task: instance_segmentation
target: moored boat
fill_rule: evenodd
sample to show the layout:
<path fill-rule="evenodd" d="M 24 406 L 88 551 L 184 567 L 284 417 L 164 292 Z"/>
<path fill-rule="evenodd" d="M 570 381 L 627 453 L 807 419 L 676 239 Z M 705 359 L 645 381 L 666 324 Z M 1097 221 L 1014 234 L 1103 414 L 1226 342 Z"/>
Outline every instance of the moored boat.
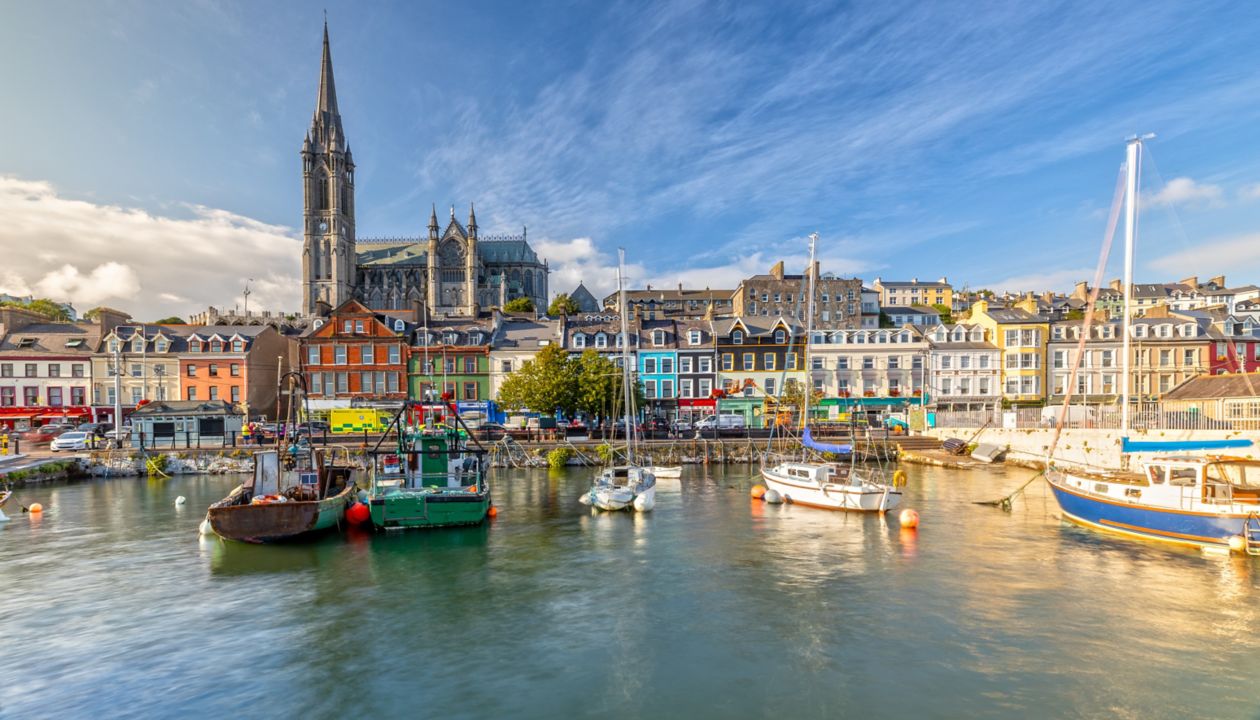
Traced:
<path fill-rule="evenodd" d="M 647 468 L 657 479 L 680 479 L 682 472 L 682 466 L 654 466 Z"/>
<path fill-rule="evenodd" d="M 644 512 L 651 511 L 655 505 L 656 476 L 651 469 L 638 464 L 635 460 L 637 425 L 633 420 L 635 410 L 628 324 L 623 275 L 625 249 L 619 249 L 618 282 L 619 309 L 622 343 L 620 382 L 624 406 L 624 426 L 626 430 L 626 454 L 627 464 L 603 469 L 593 478 L 590 490 L 581 496 L 580 502 L 600 510 L 609 511 L 627 510 Z"/>
<path fill-rule="evenodd" d="M 1260 461 L 1214 456 L 1158 456 L 1141 463 L 1141 473 L 1097 472 L 1052 467 L 1045 473 L 1051 489 L 1065 516 L 1076 523 L 1096 529 L 1145 539 L 1199 547 L 1231 547 L 1231 542 L 1253 554 L 1260 554 Z"/>
<path fill-rule="evenodd" d="M 353 469 L 348 463 L 338 464 L 331 462 L 331 451 L 308 449 L 300 452 L 282 454 L 276 449 L 255 452 L 253 476 L 245 483 L 236 487 L 228 496 L 208 507 L 207 517 L 211 530 L 225 539 L 254 543 L 265 543 L 303 539 L 338 526 L 347 508 L 355 499 L 355 485 L 351 480 Z"/>
<path fill-rule="evenodd" d="M 392 425 L 397 432 L 397 448 L 381 451 L 379 446 L 371 453 L 369 501 L 370 516 L 374 527 L 380 530 L 433 528 L 478 524 L 486 520 L 492 505 L 490 489 L 484 477 L 485 464 L 484 449 L 470 447 L 466 429 L 441 424 L 432 417 L 424 418 L 417 427 L 407 427 L 400 421 L 413 409 L 423 414 L 425 409 L 417 403 L 408 403 Z"/>
<path fill-rule="evenodd" d="M 767 487 L 779 493 L 786 502 L 831 510 L 883 512 L 896 508 L 901 503 L 902 491 L 892 485 L 865 478 L 862 469 L 847 465 L 828 463 L 785 462 L 770 468 L 763 468 L 761 475 Z"/>

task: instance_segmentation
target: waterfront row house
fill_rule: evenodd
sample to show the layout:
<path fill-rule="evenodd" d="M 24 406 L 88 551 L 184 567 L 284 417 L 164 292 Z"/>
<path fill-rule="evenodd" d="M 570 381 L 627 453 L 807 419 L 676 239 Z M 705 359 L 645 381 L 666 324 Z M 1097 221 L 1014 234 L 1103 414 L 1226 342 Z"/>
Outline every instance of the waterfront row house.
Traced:
<path fill-rule="evenodd" d="M 0 431 L 21 430 L 54 421 L 83 421 L 92 417 L 91 398 L 92 358 L 103 327 L 102 323 L 52 323 L 40 315 L 14 307 L 0 307 Z"/>
<path fill-rule="evenodd" d="M 940 325 L 924 331 L 928 345 L 929 369 L 928 393 L 935 407 L 942 410 L 982 410 L 1000 404 L 1002 393 L 1001 352 L 997 346 L 986 339 L 985 329 L 978 325 L 957 324 L 953 325 Z"/>
<path fill-rule="evenodd" d="M 678 405 L 678 341 L 676 324 L 671 320 L 645 320 L 638 324 L 639 344 L 636 360 L 639 381 L 643 388 L 646 407 L 649 415 L 668 418 L 676 416 Z"/>
<path fill-rule="evenodd" d="M 954 295 L 953 290 L 946 277 L 941 277 L 937 282 L 920 282 L 917 277 L 909 281 L 886 281 L 878 276 L 871 285 L 879 294 L 879 301 L 882 306 L 910 306 L 921 305 L 926 306 L 941 305 L 949 309 L 953 309 Z"/>
<path fill-rule="evenodd" d="M 738 318 L 713 321 L 714 348 L 723 397 L 718 402 L 718 413 L 742 415 L 749 427 L 762 427 L 766 425 L 765 415 L 774 409 L 780 393 L 788 392 L 793 383 L 805 388 L 806 375 L 804 364 L 805 339 L 803 329 L 780 316 L 768 322 L 760 318 Z"/>
<path fill-rule="evenodd" d="M 436 402 L 444 395 L 456 401 L 461 412 L 471 419 L 489 419 L 493 414 L 490 372 L 490 348 L 497 329 L 496 320 L 499 315 L 483 315 L 477 318 L 440 320 L 427 323 L 415 331 L 410 360 L 409 397 L 427 402 Z"/>
<path fill-rule="evenodd" d="M 1049 320 L 1036 312 L 1035 300 L 1027 298 L 1008 308 L 991 308 L 988 301 L 981 300 L 972 304 L 969 323 L 982 327 L 986 335 L 985 340 L 999 348 L 1001 359 L 1002 398 L 1005 403 L 1012 406 L 1044 404 L 1046 382 L 1046 341 L 1049 331 Z"/>
<path fill-rule="evenodd" d="M 680 320 L 675 323 L 678 345 L 677 354 L 678 358 L 677 369 L 678 417 L 691 422 L 715 413 L 717 408 L 716 390 L 719 386 L 715 350 L 713 322 L 708 320 Z"/>
<path fill-rule="evenodd" d="M 504 317 L 489 349 L 489 381 L 490 385 L 488 397 L 496 399 L 503 384 L 511 373 L 523 366 L 525 362 L 533 358 L 542 348 L 564 342 L 560 320 L 545 318 L 531 318 L 509 315 Z"/>
<path fill-rule="evenodd" d="M 909 403 L 922 404 L 927 401 L 923 394 L 927 375 L 925 370 L 928 345 L 920 332 L 911 326 L 893 329 L 818 331 L 813 333 L 809 347 L 810 380 L 814 391 L 822 394 L 821 406 L 829 408 L 828 415 L 834 418 L 847 407 L 858 406 L 873 410 L 902 409 Z"/>
<path fill-rule="evenodd" d="M 334 309 L 327 318 L 321 318 L 300 338 L 299 361 L 308 384 L 310 409 L 320 412 L 350 406 L 393 408 L 408 397 L 408 374 L 409 342 L 415 326 L 407 320 L 372 311 L 356 300 L 349 300 Z"/>

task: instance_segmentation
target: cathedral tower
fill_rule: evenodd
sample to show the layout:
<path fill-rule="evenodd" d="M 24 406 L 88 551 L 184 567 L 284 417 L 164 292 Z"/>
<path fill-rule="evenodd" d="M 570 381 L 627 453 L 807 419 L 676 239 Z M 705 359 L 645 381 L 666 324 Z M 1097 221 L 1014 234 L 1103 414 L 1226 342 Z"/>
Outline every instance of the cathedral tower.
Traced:
<path fill-rule="evenodd" d="M 311 315 L 320 300 L 335 307 L 353 296 L 356 271 L 354 189 L 354 161 L 344 134 L 336 98 L 327 25 L 325 21 L 322 58 L 317 102 L 310 129 L 303 143 L 301 153 L 303 167 L 304 199 L 302 275 L 303 279 L 303 312 Z"/>

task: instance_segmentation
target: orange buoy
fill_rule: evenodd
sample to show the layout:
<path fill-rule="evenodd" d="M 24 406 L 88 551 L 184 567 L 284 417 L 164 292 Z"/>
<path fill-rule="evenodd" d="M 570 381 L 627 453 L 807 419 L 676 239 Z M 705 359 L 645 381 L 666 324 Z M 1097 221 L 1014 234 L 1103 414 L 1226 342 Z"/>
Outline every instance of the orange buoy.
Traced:
<path fill-rule="evenodd" d="M 766 493 L 767 489 L 764 485 L 759 484 L 752 486 L 751 493 L 751 497 L 755 499 L 762 499 Z"/>
<path fill-rule="evenodd" d="M 492 518 L 496 518 L 498 514 L 497 508 L 493 506 L 490 506 L 487 512 L 488 517 Z"/>
<path fill-rule="evenodd" d="M 899 516 L 899 521 L 902 528 L 917 528 L 919 523 L 919 516 L 916 510 L 910 509 L 904 509 Z"/>
<path fill-rule="evenodd" d="M 346 518 L 349 523 L 356 526 L 361 525 L 370 520 L 370 510 L 368 506 L 360 502 L 356 502 L 347 508 L 346 513 Z"/>
<path fill-rule="evenodd" d="M 39 503 L 33 503 L 28 507 L 28 512 L 33 514 L 37 514 L 42 513 L 43 509 L 42 505 Z"/>

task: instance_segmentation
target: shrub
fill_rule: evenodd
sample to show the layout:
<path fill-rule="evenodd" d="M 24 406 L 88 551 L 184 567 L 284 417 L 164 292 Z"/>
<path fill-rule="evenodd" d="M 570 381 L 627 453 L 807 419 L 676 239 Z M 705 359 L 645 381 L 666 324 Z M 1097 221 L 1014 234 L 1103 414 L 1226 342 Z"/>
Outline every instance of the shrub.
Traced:
<path fill-rule="evenodd" d="M 550 468 L 557 469 L 562 468 L 566 466 L 568 462 L 573 456 L 573 452 L 572 448 L 563 447 L 556 448 L 547 453 L 547 461 Z"/>

